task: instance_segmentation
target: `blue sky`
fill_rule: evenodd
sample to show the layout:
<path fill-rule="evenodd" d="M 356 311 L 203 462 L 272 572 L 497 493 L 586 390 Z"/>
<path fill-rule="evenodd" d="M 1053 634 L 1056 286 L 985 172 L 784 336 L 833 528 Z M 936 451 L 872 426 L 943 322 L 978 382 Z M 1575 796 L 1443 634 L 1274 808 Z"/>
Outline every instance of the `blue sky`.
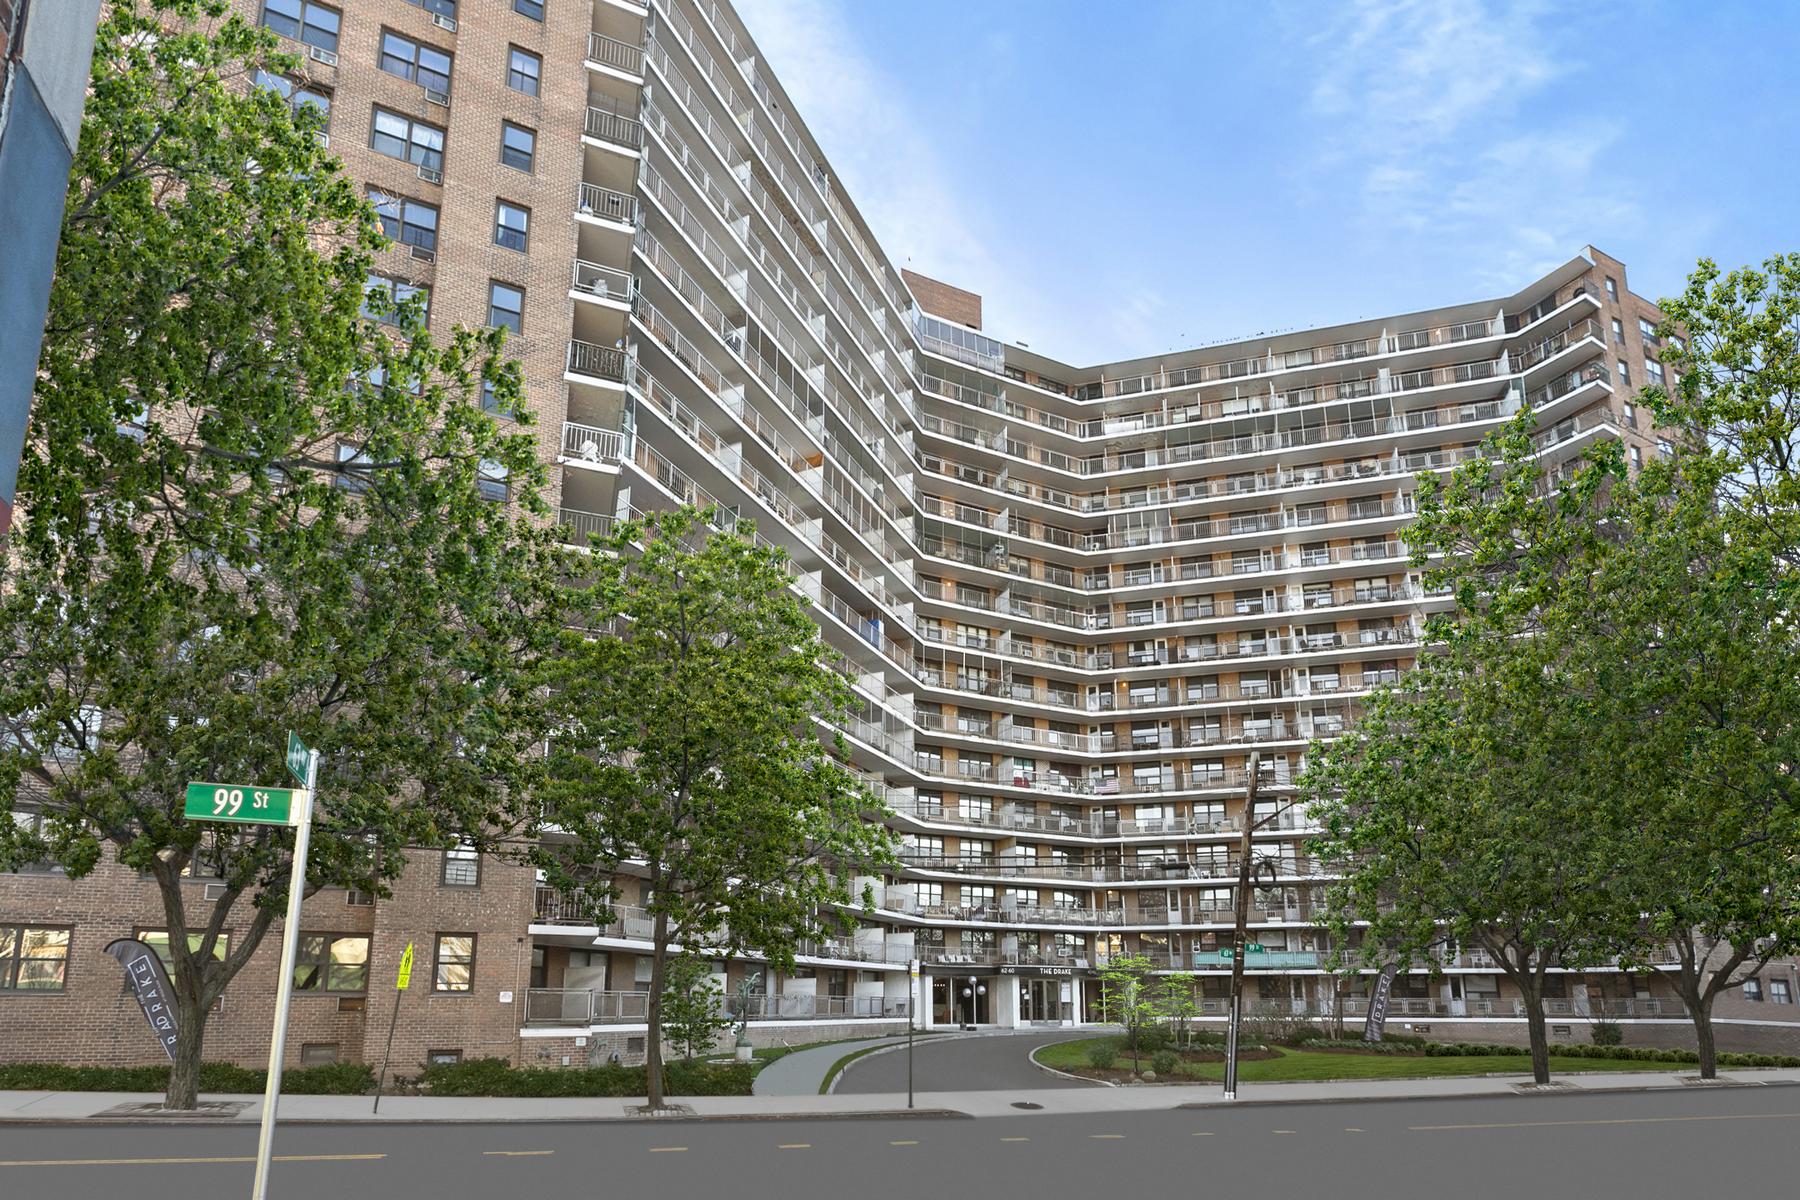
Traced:
<path fill-rule="evenodd" d="M 1516 3 L 1391 0 L 1263 4 L 1165 0 L 735 0 L 753 35 L 893 260 L 985 295 L 989 332 L 1079 365 L 1509 293 L 1591 243 L 1627 262 L 1632 289 L 1655 297 L 1677 289 L 1699 255 L 1736 266 L 1800 244 L 1800 2 Z"/>

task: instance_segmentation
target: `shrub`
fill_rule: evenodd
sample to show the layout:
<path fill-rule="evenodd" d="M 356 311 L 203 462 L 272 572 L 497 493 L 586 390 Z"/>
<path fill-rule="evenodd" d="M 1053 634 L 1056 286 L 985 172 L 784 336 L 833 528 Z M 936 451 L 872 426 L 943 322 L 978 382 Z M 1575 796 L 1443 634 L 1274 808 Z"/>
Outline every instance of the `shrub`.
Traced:
<path fill-rule="evenodd" d="M 646 1094 L 645 1069 L 610 1064 L 583 1068 L 514 1068 L 504 1059 L 490 1058 L 426 1066 L 420 1080 L 428 1092 L 435 1095 L 512 1097 L 632 1097 Z M 749 1095 L 755 1064 L 677 1061 L 665 1064 L 665 1079 L 669 1095 Z"/>
<path fill-rule="evenodd" d="M 1616 1022 L 1602 1020 L 1594 1022 L 1591 1028 L 1591 1040 L 1594 1045 L 1606 1047 L 1622 1045 L 1624 1038 L 1623 1028 Z"/>
<path fill-rule="evenodd" d="M 1159 1050 L 1153 1054 L 1151 1062 L 1153 1071 L 1159 1076 L 1169 1076 L 1174 1073 L 1178 1060 L 1176 1054 L 1169 1050 Z"/>
<path fill-rule="evenodd" d="M 77 1067 L 48 1063 L 19 1063 L 0 1066 L 0 1090 L 163 1092 L 168 1087 L 169 1067 L 163 1066 L 115 1067 Z M 288 1069 L 282 1077 L 284 1094 L 365 1094 L 374 1083 L 371 1069 L 361 1064 L 338 1064 Z M 203 1063 L 199 1075 L 200 1092 L 254 1094 L 264 1091 L 266 1072 L 224 1063 Z"/>
<path fill-rule="evenodd" d="M 1173 1044 L 1174 1034 L 1168 1026 L 1157 1024 L 1148 1024 L 1138 1029 L 1137 1046 L 1140 1052 L 1152 1053 L 1166 1049 Z"/>
<path fill-rule="evenodd" d="M 1303 1021 L 1291 1025 L 1282 1031 L 1282 1040 L 1288 1044 L 1297 1045 L 1306 1041 L 1324 1039 L 1327 1035 L 1325 1030 L 1314 1023 Z"/>
<path fill-rule="evenodd" d="M 1112 1069 L 1117 1060 L 1117 1046 L 1111 1039 L 1094 1041 L 1086 1050 L 1089 1065 L 1096 1069 L 1105 1070 Z"/>

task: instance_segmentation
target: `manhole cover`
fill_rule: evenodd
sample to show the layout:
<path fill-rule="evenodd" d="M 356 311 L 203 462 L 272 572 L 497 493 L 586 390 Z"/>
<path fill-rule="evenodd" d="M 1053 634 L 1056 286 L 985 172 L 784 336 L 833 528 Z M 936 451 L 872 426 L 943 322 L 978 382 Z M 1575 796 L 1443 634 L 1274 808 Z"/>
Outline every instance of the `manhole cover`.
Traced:
<path fill-rule="evenodd" d="M 1011 1103 L 1011 1107 L 1024 1110 L 1041 1110 L 1043 1105 L 1035 1102 L 1023 1101 L 1016 1101 Z"/>

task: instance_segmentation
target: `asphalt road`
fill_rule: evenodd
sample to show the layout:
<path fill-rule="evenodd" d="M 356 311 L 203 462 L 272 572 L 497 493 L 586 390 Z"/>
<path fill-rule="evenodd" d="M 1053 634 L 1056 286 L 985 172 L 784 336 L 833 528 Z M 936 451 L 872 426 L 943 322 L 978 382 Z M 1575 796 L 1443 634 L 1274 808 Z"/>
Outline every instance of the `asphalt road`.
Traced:
<path fill-rule="evenodd" d="M 914 1050 L 915 1088 L 919 1091 L 981 1091 L 1100 1086 L 1063 1078 L 1032 1066 L 1028 1056 L 1033 1048 L 1053 1041 L 1094 1037 L 1092 1030 L 1061 1032 L 1043 1030 L 1032 1032 L 935 1037 L 918 1041 Z M 907 1090 L 907 1055 L 903 1049 L 866 1056 L 847 1066 L 835 1090 L 839 1094 L 901 1093 Z"/>
<path fill-rule="evenodd" d="M 831 1188 L 865 1200 L 915 1200 L 921 1193 L 1040 1200 L 1131 1194 L 1126 1188 L 1155 1186 L 1168 1195 L 1239 1190 L 1245 1195 L 1389 1199 L 1454 1194 L 1461 1200 L 1516 1200 L 1521 1195 L 1589 1196 L 1792 1195 L 1794 1184 L 1793 1144 L 1800 1133 L 1800 1087 L 1768 1087 L 1631 1094 L 1512 1097 L 1429 1102 L 1294 1104 L 1146 1113 L 963 1119 L 949 1118 L 289 1127 L 278 1131 L 272 1197 L 383 1197 L 484 1200 L 496 1196 L 631 1194 L 785 1200 Z M 248 1194 L 255 1127 L 90 1126 L 0 1127 L 0 1194 L 78 1200 L 187 1200 Z"/>

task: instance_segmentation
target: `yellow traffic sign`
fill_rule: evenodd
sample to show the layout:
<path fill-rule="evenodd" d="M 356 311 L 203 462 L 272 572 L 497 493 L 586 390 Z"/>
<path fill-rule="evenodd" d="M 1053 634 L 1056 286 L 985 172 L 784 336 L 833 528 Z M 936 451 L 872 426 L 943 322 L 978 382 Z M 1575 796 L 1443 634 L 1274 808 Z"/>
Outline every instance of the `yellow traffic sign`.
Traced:
<path fill-rule="evenodd" d="M 396 989 L 400 991 L 408 990 L 414 962 L 414 944 L 410 941 L 406 946 L 399 967 L 396 984 Z"/>

